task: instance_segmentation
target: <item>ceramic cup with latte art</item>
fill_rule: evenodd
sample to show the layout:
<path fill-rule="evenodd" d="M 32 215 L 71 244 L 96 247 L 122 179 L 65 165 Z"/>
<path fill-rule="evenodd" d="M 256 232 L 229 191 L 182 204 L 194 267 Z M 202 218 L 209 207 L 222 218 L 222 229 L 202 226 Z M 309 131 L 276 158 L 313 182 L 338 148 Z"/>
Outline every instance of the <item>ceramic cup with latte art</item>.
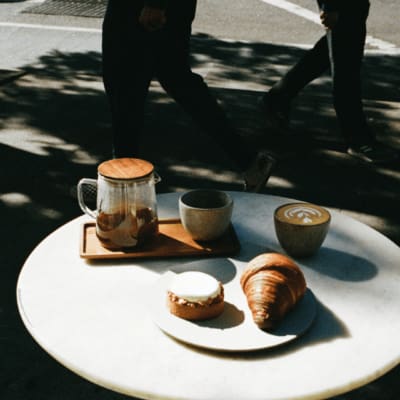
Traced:
<path fill-rule="evenodd" d="M 279 242 L 283 249 L 290 255 L 294 257 L 306 257 L 315 254 L 321 246 L 326 236 L 329 229 L 331 218 L 330 213 L 325 208 L 309 203 L 297 202 L 282 205 L 275 210 L 274 215 L 274 219 L 275 231 Z"/>

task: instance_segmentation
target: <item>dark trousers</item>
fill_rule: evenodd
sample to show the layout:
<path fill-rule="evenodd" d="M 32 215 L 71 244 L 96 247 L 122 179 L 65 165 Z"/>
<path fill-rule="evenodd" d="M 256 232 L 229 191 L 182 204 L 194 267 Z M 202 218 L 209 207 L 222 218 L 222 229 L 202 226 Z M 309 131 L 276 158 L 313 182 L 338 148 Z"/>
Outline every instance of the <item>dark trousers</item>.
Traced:
<path fill-rule="evenodd" d="M 214 139 L 217 144 L 243 169 L 250 163 L 250 153 L 245 150 L 240 136 L 232 129 L 224 112 L 210 92 L 208 87 L 201 76 L 192 72 L 190 64 L 190 48 L 191 26 L 195 14 L 196 0 L 169 0 L 167 11 L 167 23 L 161 30 L 154 32 L 146 32 L 138 22 L 139 15 L 144 1 L 120 0 L 110 0 L 103 23 L 103 77 L 105 89 L 111 108 L 113 131 L 113 149 L 115 157 L 136 157 L 139 153 L 139 143 L 143 128 L 145 103 L 151 80 L 156 77 L 163 88 L 193 119 L 195 123 Z"/>
<path fill-rule="evenodd" d="M 363 144 L 373 141 L 373 136 L 367 126 L 366 119 L 363 109 L 361 89 L 361 80 L 360 76 L 366 36 L 366 22 L 369 10 L 369 2 L 364 0 L 357 3 L 357 7 L 353 7 L 340 11 L 338 21 L 334 28 L 326 33 L 281 80 L 270 91 L 279 94 L 285 99 L 290 100 L 309 83 L 320 76 L 330 68 L 333 82 L 333 102 L 341 131 L 348 144 Z"/>

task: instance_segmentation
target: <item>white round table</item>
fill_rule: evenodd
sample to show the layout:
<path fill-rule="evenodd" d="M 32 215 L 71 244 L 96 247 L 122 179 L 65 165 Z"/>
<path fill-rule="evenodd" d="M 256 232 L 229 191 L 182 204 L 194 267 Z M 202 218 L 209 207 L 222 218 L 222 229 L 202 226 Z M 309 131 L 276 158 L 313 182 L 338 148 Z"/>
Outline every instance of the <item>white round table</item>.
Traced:
<path fill-rule="evenodd" d="M 144 299 L 160 276 L 171 268 L 192 261 L 186 258 L 162 259 L 132 259 L 89 262 L 79 257 L 79 237 L 82 224 L 89 219 L 82 216 L 60 227 L 36 247 L 22 268 L 17 285 L 18 308 L 26 327 L 37 342 L 60 363 L 90 381 L 121 393 L 148 399 L 322 399 L 352 390 L 381 376 L 400 362 L 400 264 L 400 248 L 378 232 L 332 209 L 332 221 L 330 230 L 321 250 L 312 258 L 297 261 L 303 270 L 308 284 L 317 301 L 317 314 L 312 326 L 304 335 L 282 346 L 254 352 L 216 352 L 184 344 L 163 333 L 150 317 Z M 235 202 L 232 221 L 241 245 L 240 253 L 228 259 L 240 268 L 253 257 L 265 251 L 282 251 L 275 236 L 272 217 L 274 209 L 291 199 L 258 194 L 231 192 Z M 159 218 L 178 217 L 178 193 L 158 195 Z"/>

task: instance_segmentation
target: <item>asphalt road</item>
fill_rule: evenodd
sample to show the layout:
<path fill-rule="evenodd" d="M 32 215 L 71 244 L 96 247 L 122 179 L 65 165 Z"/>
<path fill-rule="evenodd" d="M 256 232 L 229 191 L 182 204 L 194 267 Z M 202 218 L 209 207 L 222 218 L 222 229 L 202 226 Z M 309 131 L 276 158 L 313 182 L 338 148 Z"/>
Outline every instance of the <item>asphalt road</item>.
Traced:
<path fill-rule="evenodd" d="M 244 40 L 277 43 L 292 43 L 310 45 L 324 32 L 320 25 L 305 18 L 302 14 L 306 9 L 317 15 L 318 11 L 315 0 L 293 0 L 289 1 L 279 0 L 199 0 L 197 18 L 194 25 L 194 30 L 219 37 L 224 37 L 236 40 Z M 368 27 L 369 35 L 400 48 L 400 32 L 397 27 L 396 18 L 400 12 L 400 3 L 395 0 L 372 0 Z M 296 5 L 302 7 L 297 11 L 290 5 Z"/>
<path fill-rule="evenodd" d="M 318 21 L 307 19 L 313 16 L 306 13 L 313 13 L 316 20 L 318 11 L 315 0 L 199 0 L 196 20 L 193 25 L 193 33 L 198 34 L 203 34 L 208 36 L 233 40 L 279 44 L 312 45 L 319 37 L 324 32 Z M 8 1 L 0 0 L 0 32 L 3 42 L 8 42 L 12 48 L 5 46 L 0 63 L 0 68 L 22 65 L 26 61 L 32 61 L 37 55 L 35 49 L 39 52 L 59 47 L 56 41 L 59 35 L 56 30 L 49 30 L 31 36 L 31 42 L 18 41 L 18 34 L 11 40 L 4 40 L 14 34 L 16 29 L 23 24 L 30 24 L 40 31 L 40 25 L 64 27 L 72 27 L 88 29 L 95 30 L 84 34 L 94 36 L 90 42 L 86 40 L 82 46 L 89 46 L 93 49 L 100 49 L 99 32 L 101 28 L 101 19 L 69 16 L 54 16 L 20 13 L 29 6 L 42 2 L 42 0 L 14 1 Z M 393 51 L 398 51 L 400 47 L 400 31 L 397 27 L 396 19 L 400 12 L 400 3 L 396 0 L 372 0 L 370 15 L 368 22 L 368 33 L 371 38 L 378 39 L 378 45 L 369 45 L 368 48 L 386 51 L 389 47 Z M 36 38 L 43 42 L 39 45 Z M 42 40 L 47 33 L 46 41 Z"/>

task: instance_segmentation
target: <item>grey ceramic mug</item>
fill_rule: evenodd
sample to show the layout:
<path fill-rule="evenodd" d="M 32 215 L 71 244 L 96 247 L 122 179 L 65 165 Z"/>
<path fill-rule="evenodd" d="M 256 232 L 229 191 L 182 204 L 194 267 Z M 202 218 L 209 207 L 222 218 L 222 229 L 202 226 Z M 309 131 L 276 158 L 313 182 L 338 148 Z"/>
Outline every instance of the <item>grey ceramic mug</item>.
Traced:
<path fill-rule="evenodd" d="M 208 241 L 217 239 L 223 235 L 228 229 L 231 219 L 233 208 L 233 199 L 225 192 L 212 189 L 196 189 L 184 193 L 179 199 L 179 211 L 182 224 L 185 229 L 191 236 L 194 240 L 203 241 Z"/>

